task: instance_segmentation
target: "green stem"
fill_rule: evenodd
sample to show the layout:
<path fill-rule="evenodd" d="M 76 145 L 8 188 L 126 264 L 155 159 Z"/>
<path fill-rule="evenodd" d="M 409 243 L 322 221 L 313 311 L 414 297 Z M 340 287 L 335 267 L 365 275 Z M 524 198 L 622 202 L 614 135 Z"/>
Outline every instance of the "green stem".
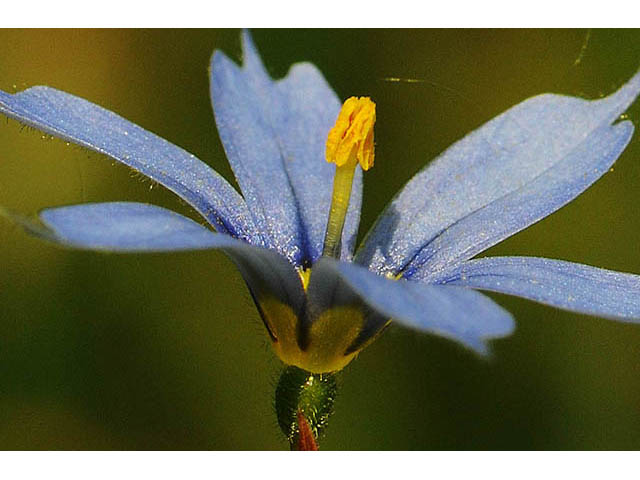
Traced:
<path fill-rule="evenodd" d="M 289 365 L 281 374 L 275 393 L 275 407 L 279 425 L 282 431 L 288 440 L 292 449 L 298 449 L 302 446 L 317 445 L 316 441 L 323 432 L 333 411 L 334 402 L 337 390 L 337 384 L 335 375 L 331 373 L 315 374 Z"/>

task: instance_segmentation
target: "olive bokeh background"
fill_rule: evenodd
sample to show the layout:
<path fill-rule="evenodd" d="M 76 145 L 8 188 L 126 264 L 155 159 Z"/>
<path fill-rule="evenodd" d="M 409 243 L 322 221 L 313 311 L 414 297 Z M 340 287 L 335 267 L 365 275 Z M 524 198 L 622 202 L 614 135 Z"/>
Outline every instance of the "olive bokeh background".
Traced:
<path fill-rule="evenodd" d="M 286 449 L 273 412 L 273 391 L 281 366 L 272 352 L 245 285 L 229 260 L 220 252 L 120 255 L 64 250 L 35 239 L 0 218 L 0 449 Z M 320 447 L 329 449 L 640 449 L 640 327 L 564 312 L 511 297 L 491 295 L 516 316 L 518 327 L 513 336 L 494 342 L 494 356 L 485 360 L 449 341 L 393 326 L 341 374 L 336 411 Z M 419 169 L 450 144 L 505 109 L 532 95 L 548 91 L 592 98 L 611 93 L 640 67 L 640 30 L 256 30 L 253 36 L 271 74 L 282 77 L 292 62 L 308 60 L 318 65 L 340 97 L 369 94 L 378 104 L 376 167 L 366 174 L 360 239 L 395 192 Z M 42 83 L 81 96 L 112 110 L 197 155 L 229 179 L 233 179 L 215 129 L 209 99 L 207 69 L 212 51 L 218 47 L 237 59 L 241 55 L 238 30 L 0 30 L 0 88 L 12 92 Z M 46 206 L 117 200 L 141 201 L 165 206 L 196 218 L 194 212 L 172 194 L 106 158 L 43 136 L 4 118 L 0 120 L 0 205 L 31 215 Z M 550 217 L 491 249 L 488 254 L 535 254 L 640 274 L 640 133 L 636 135 L 612 171 L 578 199 Z M 640 123 L 640 101 L 628 111 L 636 126 Z M 390 77 L 410 78 L 415 82 L 393 82 Z"/>

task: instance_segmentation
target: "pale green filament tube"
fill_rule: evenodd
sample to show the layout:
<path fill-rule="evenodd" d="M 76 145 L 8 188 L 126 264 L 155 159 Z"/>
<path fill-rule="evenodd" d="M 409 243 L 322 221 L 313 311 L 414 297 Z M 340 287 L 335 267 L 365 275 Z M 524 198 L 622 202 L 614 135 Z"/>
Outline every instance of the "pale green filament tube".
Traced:
<path fill-rule="evenodd" d="M 324 241 L 323 256 L 328 256 L 336 258 L 340 258 L 342 232 L 349 204 L 356 163 L 348 163 L 344 165 L 336 167 L 334 179 L 332 200 L 328 222 Z"/>

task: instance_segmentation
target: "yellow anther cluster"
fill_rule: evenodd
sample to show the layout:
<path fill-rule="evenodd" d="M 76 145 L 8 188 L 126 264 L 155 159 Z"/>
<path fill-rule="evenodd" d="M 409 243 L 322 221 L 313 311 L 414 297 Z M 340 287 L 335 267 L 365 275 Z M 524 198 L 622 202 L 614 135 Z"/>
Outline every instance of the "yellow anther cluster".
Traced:
<path fill-rule="evenodd" d="M 329 132 L 326 144 L 326 160 L 330 163 L 334 163 L 339 167 L 353 163 L 359 162 L 363 170 L 367 170 L 373 166 L 374 160 L 374 126 L 376 118 L 375 105 L 368 97 L 351 97 L 344 102 L 334 127 Z"/>

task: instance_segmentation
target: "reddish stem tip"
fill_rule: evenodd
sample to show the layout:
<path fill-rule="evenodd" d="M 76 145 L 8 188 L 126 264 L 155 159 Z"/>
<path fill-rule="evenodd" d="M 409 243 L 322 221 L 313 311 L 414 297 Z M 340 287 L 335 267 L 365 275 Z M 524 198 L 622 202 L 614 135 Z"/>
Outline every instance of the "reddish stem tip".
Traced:
<path fill-rule="evenodd" d="M 297 419 L 299 430 L 298 436 L 293 446 L 293 450 L 304 451 L 318 451 L 318 446 L 314 434 L 306 418 L 300 408 L 297 411 Z"/>

